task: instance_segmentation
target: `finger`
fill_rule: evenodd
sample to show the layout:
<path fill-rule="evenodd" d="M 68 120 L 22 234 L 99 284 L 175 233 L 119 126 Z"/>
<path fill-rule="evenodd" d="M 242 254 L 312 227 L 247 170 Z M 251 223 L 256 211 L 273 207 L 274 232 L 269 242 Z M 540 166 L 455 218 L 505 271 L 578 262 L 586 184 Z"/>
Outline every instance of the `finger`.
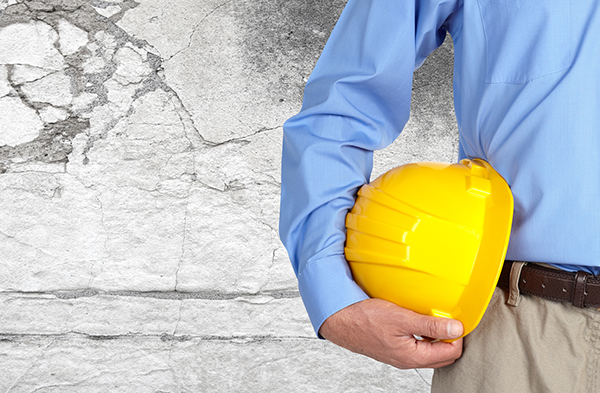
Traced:
<path fill-rule="evenodd" d="M 394 357 L 393 355 L 388 363 L 402 369 L 413 368 L 437 368 L 454 363 L 461 355 L 462 351 L 462 339 L 452 343 L 437 342 L 437 343 L 414 341 L 412 345 L 412 350 L 401 353 L 396 353 Z"/>
<path fill-rule="evenodd" d="M 445 367 L 457 362 L 455 361 L 459 359 L 455 359 L 446 362 L 438 363 L 421 367 L 415 367 L 418 368 L 431 368 L 433 369 Z"/>
<path fill-rule="evenodd" d="M 419 365 L 416 367 L 441 367 L 441 365 L 447 365 L 452 363 L 462 355 L 463 340 L 461 339 L 451 343 L 439 342 L 417 342 L 416 352 Z"/>
<path fill-rule="evenodd" d="M 409 333 L 423 337 L 438 339 L 455 339 L 461 336 L 464 330 L 461 322 L 453 319 L 427 316 L 415 314 L 409 327 L 412 330 Z"/>
<path fill-rule="evenodd" d="M 459 359 L 449 359 L 449 360 L 437 363 L 430 364 L 423 367 L 414 367 L 417 368 L 439 368 L 447 366 L 452 364 L 456 362 Z"/>

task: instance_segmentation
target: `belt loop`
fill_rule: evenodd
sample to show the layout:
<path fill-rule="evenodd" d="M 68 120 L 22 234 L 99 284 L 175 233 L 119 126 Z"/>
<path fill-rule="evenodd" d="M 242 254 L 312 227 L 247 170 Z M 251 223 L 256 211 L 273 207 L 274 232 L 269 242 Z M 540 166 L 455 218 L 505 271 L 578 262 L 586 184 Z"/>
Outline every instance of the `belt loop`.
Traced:
<path fill-rule="evenodd" d="M 521 299 L 520 294 L 519 285 L 519 281 L 522 269 L 528 262 L 518 262 L 516 261 L 512 263 L 510 272 L 509 285 L 509 296 L 506 303 L 511 306 L 517 307 Z"/>
<path fill-rule="evenodd" d="M 583 308 L 584 306 L 585 297 L 587 294 L 586 288 L 587 280 L 590 274 L 582 271 L 577 271 L 575 278 L 575 283 L 572 301 L 572 305 L 576 307 Z"/>

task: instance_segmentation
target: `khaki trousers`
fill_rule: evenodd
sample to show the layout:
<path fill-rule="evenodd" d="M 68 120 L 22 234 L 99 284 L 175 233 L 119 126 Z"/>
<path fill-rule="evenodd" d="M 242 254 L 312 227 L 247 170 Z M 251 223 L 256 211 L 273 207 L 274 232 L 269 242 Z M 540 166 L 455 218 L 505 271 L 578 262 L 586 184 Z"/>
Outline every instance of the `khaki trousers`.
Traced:
<path fill-rule="evenodd" d="M 464 340 L 463 355 L 452 365 L 434 371 L 432 392 L 486 393 L 555 392 L 559 393 L 578 392 L 600 392 L 600 312 L 596 309 L 577 308 L 565 303 L 544 300 L 536 296 L 521 295 L 520 304 L 516 307 L 506 305 L 507 292 L 497 287 L 490 304 L 479 326 Z"/>

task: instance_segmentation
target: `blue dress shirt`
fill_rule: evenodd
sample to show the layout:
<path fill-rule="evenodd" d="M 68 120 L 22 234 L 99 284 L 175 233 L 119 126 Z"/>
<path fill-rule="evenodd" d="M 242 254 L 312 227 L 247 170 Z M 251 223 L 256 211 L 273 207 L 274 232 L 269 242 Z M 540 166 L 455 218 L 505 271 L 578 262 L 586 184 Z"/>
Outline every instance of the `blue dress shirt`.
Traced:
<path fill-rule="evenodd" d="M 598 273 L 600 264 L 600 45 L 600 2 L 592 0 L 349 0 L 306 86 L 302 111 L 284 124 L 280 236 L 288 251 L 299 282 L 299 289 L 315 330 L 333 313 L 368 296 L 354 283 L 344 256 L 345 214 L 353 206 L 358 188 L 369 181 L 374 150 L 386 147 L 399 135 L 409 117 L 413 71 L 441 44 L 448 31 L 454 40 L 454 104 L 459 130 L 459 158 L 479 157 L 488 161 L 510 184 L 515 200 L 515 212 L 507 259 L 552 263 L 565 269 Z"/>

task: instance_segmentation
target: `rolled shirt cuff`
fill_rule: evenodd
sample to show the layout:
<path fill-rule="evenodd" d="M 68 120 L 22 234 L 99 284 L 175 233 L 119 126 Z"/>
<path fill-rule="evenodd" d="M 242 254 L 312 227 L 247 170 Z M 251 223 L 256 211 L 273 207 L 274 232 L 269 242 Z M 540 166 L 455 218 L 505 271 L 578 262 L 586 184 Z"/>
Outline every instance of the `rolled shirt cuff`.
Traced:
<path fill-rule="evenodd" d="M 322 324 L 329 316 L 350 305 L 369 298 L 353 279 L 350 269 L 344 255 L 334 255 L 328 257 L 308 262 L 304 269 L 298 276 L 299 290 L 316 334 L 321 338 L 318 333 Z"/>

